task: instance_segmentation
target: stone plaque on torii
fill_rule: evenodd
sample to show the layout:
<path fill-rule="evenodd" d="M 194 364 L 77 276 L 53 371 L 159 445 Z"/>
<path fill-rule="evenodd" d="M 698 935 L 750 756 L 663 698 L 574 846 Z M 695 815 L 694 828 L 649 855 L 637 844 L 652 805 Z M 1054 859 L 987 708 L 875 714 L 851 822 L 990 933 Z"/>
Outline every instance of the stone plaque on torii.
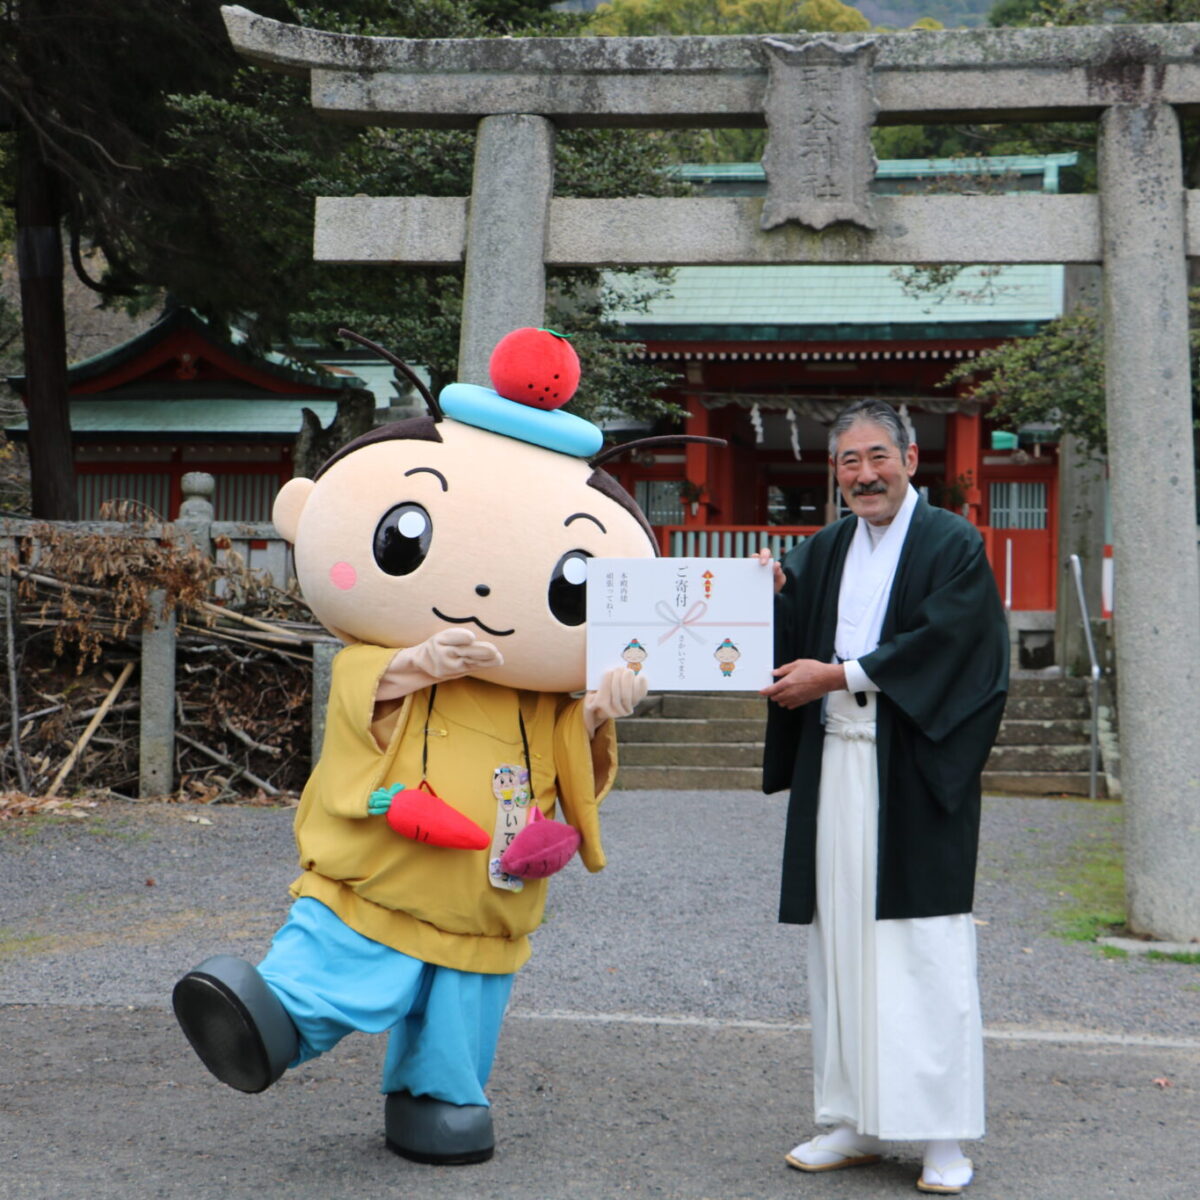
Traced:
<path fill-rule="evenodd" d="M 1186 256 L 1200 254 L 1200 194 L 1183 187 L 1177 109 L 1200 109 L 1200 25 L 1171 25 L 812 36 L 415 40 L 336 35 L 272 22 L 240 8 L 223 9 L 231 39 L 244 56 L 271 68 L 310 75 L 313 107 L 332 118 L 371 124 L 477 130 L 471 197 L 348 197 L 317 200 L 314 255 L 321 262 L 464 266 L 460 379 L 485 383 L 488 351 L 509 328 L 543 322 L 546 266 L 814 263 L 1102 263 L 1117 623 L 1117 651 L 1131 925 L 1176 940 L 1200 939 L 1200 895 L 1194 875 L 1200 856 L 1200 593 L 1187 317 Z M 868 196 L 871 117 L 881 124 L 1022 120 L 1096 120 L 1099 125 L 1099 195 Z M 553 196 L 553 146 L 556 127 L 712 127 L 769 125 L 767 198 L 568 198 Z M 499 274 L 507 281 L 502 298 L 490 284 Z M 846 131 L 836 156 L 833 124 Z"/>
<path fill-rule="evenodd" d="M 769 134 L 762 161 L 768 184 L 760 226 L 767 231 L 791 221 L 818 231 L 842 220 L 868 230 L 875 229 L 870 187 L 875 171 L 875 157 L 870 137 L 876 110 L 871 73 L 878 46 L 872 40 L 844 47 L 820 38 L 798 45 L 767 37 L 763 42 L 769 73 L 763 108 Z"/>

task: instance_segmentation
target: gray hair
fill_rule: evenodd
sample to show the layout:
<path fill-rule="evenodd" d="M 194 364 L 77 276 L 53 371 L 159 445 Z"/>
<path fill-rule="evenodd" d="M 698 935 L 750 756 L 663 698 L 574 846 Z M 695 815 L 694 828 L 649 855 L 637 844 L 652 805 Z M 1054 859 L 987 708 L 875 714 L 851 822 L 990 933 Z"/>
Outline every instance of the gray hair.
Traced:
<path fill-rule="evenodd" d="M 850 404 L 837 415 L 829 430 L 828 450 L 831 458 L 835 458 L 838 439 L 856 423 L 865 422 L 877 424 L 886 430 L 903 460 L 911 440 L 907 421 L 888 403 L 877 399 L 863 399 Z"/>

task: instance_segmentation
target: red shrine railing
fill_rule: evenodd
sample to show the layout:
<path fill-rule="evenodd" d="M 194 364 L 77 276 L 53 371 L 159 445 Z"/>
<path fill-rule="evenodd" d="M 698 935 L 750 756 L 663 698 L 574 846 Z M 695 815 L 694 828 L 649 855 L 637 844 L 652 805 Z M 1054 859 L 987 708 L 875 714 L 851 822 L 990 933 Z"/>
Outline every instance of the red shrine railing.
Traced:
<path fill-rule="evenodd" d="M 654 527 L 663 557 L 700 557 L 741 558 L 756 554 L 760 548 L 767 547 L 774 558 L 781 559 L 797 543 L 819 531 L 822 526 L 738 525 L 712 525 L 706 526 L 663 525 Z M 1003 540 L 991 527 L 980 526 L 979 531 L 984 541 L 986 554 L 995 574 L 1002 597 L 1008 592 L 1007 604 L 1011 607 L 1011 587 L 1015 569 L 1011 557 L 1006 561 Z"/>
<path fill-rule="evenodd" d="M 662 525 L 655 527 L 659 540 L 660 552 L 667 557 L 749 557 L 765 547 L 769 549 L 774 558 L 781 558 L 796 544 L 819 530 L 821 526 L 745 525 L 710 525 L 706 526 Z"/>

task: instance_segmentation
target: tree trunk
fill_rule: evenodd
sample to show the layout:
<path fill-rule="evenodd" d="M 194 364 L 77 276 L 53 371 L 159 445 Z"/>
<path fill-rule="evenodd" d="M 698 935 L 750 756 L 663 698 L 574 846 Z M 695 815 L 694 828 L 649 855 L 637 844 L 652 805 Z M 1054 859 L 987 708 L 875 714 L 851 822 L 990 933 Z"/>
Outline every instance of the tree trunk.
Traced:
<path fill-rule="evenodd" d="M 35 133 L 23 125 L 18 129 L 15 210 L 26 380 L 25 402 L 29 420 L 29 447 L 33 518 L 75 520 L 78 512 L 75 490 L 67 387 L 60 193 L 55 174 L 44 160 Z"/>

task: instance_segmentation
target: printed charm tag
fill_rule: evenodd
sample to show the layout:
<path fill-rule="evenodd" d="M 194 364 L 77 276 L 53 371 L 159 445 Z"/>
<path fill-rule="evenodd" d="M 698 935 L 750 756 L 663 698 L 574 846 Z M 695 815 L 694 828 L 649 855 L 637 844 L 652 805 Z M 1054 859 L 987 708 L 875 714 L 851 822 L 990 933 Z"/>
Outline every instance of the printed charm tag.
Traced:
<path fill-rule="evenodd" d="M 502 763 L 493 770 L 492 790 L 497 802 L 497 814 L 488 865 L 489 882 L 494 887 L 519 893 L 524 887 L 523 880 L 500 870 L 500 859 L 517 835 L 524 827 L 530 814 L 532 795 L 529 771 L 526 767 Z"/>

